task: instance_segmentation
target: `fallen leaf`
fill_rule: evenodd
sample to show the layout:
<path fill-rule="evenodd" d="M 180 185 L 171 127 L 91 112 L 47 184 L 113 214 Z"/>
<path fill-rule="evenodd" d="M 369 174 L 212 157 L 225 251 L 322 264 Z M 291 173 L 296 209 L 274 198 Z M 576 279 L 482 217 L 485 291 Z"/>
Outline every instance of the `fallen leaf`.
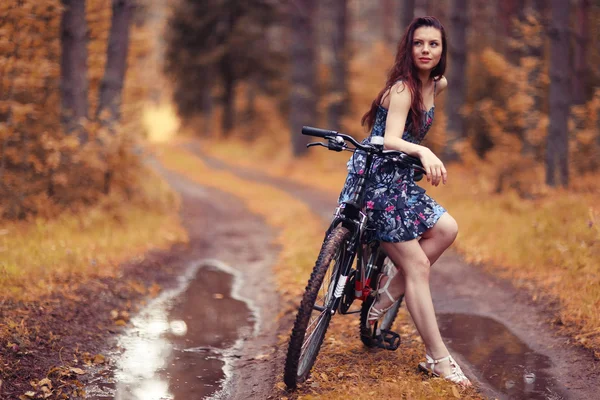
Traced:
<path fill-rule="evenodd" d="M 124 326 L 128 323 L 122 319 L 120 319 L 115 321 L 115 325 L 120 326 Z"/>
<path fill-rule="evenodd" d="M 322 373 L 320 375 L 323 380 L 328 382 L 329 380 L 328 376 L 326 375 L 328 374 Z"/>
<path fill-rule="evenodd" d="M 99 354 L 96 354 L 93 360 L 94 365 L 95 364 L 103 364 L 105 361 L 105 357 L 103 355 Z"/>
<path fill-rule="evenodd" d="M 155 283 L 149 288 L 149 293 L 151 297 L 156 297 L 160 291 L 161 290 L 161 286 Z"/>
<path fill-rule="evenodd" d="M 452 392 L 455 398 L 456 398 L 460 399 L 461 397 L 461 396 L 456 386 L 452 386 Z"/>
<path fill-rule="evenodd" d="M 213 296 L 213 298 L 218 299 L 223 299 L 224 297 L 224 295 L 220 293 L 215 293 Z"/>
<path fill-rule="evenodd" d="M 52 384 L 50 380 L 51 379 L 45 378 L 43 379 L 42 379 L 38 382 L 38 386 L 46 386 L 51 389 L 52 389 Z"/>
<path fill-rule="evenodd" d="M 35 396 L 35 392 L 31 391 L 27 391 L 29 392 L 25 392 L 24 395 L 25 396 L 31 398 L 33 398 Z"/>
<path fill-rule="evenodd" d="M 81 375 L 85 374 L 85 373 L 82 369 L 78 368 L 75 368 L 73 367 L 69 369 L 69 371 L 76 374 Z"/>
<path fill-rule="evenodd" d="M 110 313 L 111 319 L 116 320 L 118 318 L 119 314 L 117 310 L 112 310 Z"/>
<path fill-rule="evenodd" d="M 266 359 L 270 357 L 270 355 L 268 354 L 261 354 L 259 355 L 255 357 L 253 357 L 257 360 Z"/>

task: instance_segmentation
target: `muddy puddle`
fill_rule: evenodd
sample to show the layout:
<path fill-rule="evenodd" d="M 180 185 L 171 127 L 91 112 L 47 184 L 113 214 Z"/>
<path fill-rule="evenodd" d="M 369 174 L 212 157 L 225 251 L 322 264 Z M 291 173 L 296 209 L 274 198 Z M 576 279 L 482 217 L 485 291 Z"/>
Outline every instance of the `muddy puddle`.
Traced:
<path fill-rule="evenodd" d="M 450 348 L 462 356 L 477 370 L 477 374 L 484 385 L 489 385 L 500 399 L 534 399 L 555 400 L 568 398 L 564 394 L 559 385 L 551 376 L 549 370 L 552 366 L 550 359 L 546 356 L 535 352 L 499 322 L 489 317 L 466 314 L 438 314 L 438 320 L 441 332 Z"/>
<path fill-rule="evenodd" d="M 185 276 L 181 277 L 178 288 L 164 293 L 149 303 L 131 322 L 132 327 L 118 338 L 118 353 L 111 355 L 112 368 L 102 374 L 86 388 L 87 398 L 95 400 L 113 399 L 122 400 L 222 399 L 227 398 L 228 382 L 231 375 L 231 364 L 244 339 L 254 334 L 258 327 L 257 315 L 251 303 L 237 295 L 241 282 L 235 271 L 216 261 L 210 261 L 189 268 Z"/>

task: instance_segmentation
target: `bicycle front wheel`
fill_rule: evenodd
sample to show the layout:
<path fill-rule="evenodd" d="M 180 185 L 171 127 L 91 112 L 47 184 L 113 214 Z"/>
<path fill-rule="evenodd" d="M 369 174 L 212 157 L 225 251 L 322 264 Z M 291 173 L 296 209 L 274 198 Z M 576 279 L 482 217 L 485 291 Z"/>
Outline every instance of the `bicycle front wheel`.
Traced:
<path fill-rule="evenodd" d="M 287 387 L 291 389 L 295 388 L 297 384 L 305 381 L 308 377 L 321 346 L 333 312 L 334 294 L 339 273 L 346 261 L 347 242 L 350 237 L 350 230 L 339 225 L 329 234 L 323 243 L 320 253 L 309 280 L 298 311 L 289 342 L 284 372 L 284 381 Z"/>

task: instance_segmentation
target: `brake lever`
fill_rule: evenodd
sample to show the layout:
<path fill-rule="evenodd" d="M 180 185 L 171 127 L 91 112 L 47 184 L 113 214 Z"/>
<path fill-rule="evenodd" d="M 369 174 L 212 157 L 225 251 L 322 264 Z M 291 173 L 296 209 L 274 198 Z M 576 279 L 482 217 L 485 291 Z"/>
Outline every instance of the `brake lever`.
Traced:
<path fill-rule="evenodd" d="M 338 152 L 345 150 L 346 150 L 346 148 L 343 143 L 338 143 L 340 142 L 334 139 L 330 139 L 328 143 L 318 142 L 314 142 L 307 144 L 307 149 L 308 147 L 319 146 L 325 147 L 329 150 L 335 151 Z"/>

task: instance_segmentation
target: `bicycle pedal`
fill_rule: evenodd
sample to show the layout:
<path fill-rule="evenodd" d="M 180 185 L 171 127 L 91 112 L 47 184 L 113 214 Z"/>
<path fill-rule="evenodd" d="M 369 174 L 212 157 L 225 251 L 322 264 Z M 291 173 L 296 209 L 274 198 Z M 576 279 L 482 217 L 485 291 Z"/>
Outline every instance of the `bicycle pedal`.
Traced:
<path fill-rule="evenodd" d="M 392 351 L 397 350 L 401 342 L 400 335 L 397 333 L 390 330 L 385 329 L 377 330 L 378 333 L 373 335 L 372 339 L 374 343 L 377 347 Z"/>

